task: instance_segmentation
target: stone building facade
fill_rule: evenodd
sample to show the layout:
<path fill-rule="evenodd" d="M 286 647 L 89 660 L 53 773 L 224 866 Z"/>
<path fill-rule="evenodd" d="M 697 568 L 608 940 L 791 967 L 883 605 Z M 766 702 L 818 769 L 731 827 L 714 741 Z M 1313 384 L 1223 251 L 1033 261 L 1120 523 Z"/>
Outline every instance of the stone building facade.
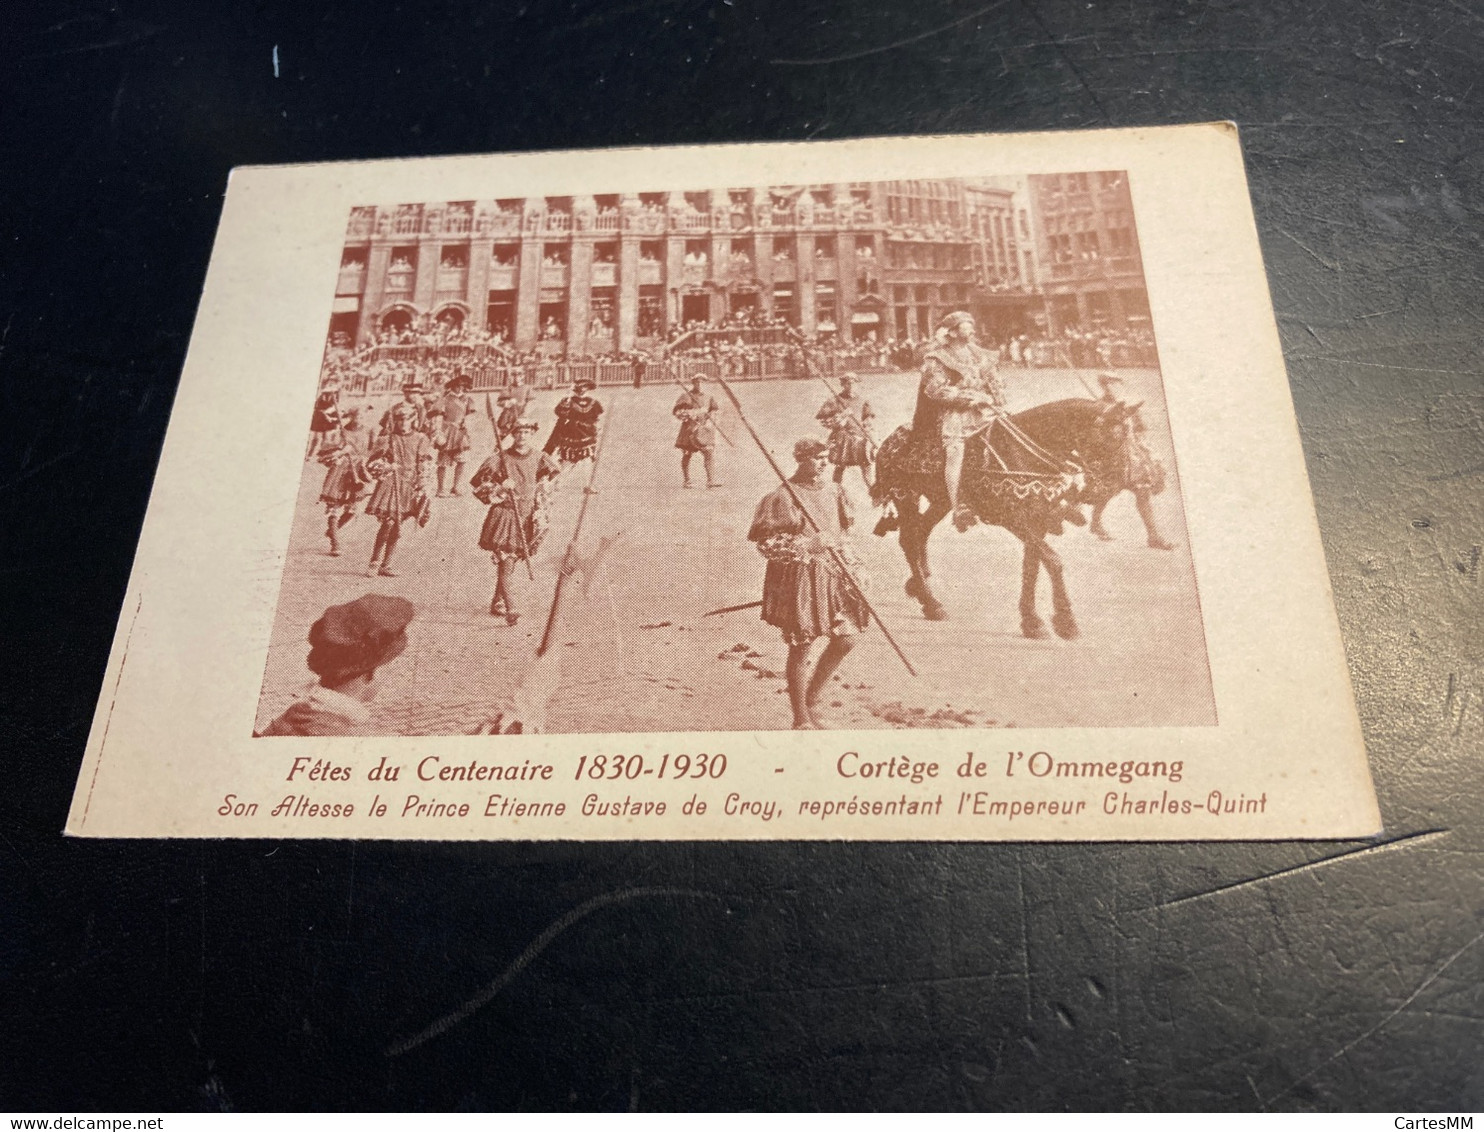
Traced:
<path fill-rule="evenodd" d="M 1127 174 L 1119 171 L 1027 176 L 1031 198 L 1031 217 L 1038 253 L 1040 280 L 1045 297 L 1045 313 L 1053 334 L 1072 327 L 1118 331 L 1149 326 L 1149 310 Z"/>
<path fill-rule="evenodd" d="M 387 332 L 426 330 L 431 321 L 492 333 L 515 349 L 579 356 L 642 348 L 665 340 L 678 325 L 717 324 L 748 307 L 764 318 L 780 317 L 808 337 L 926 336 L 939 315 L 970 300 L 974 260 L 962 181 L 938 180 L 817 185 L 462 201 L 356 208 L 350 217 L 331 321 L 331 340 L 364 346 Z"/>

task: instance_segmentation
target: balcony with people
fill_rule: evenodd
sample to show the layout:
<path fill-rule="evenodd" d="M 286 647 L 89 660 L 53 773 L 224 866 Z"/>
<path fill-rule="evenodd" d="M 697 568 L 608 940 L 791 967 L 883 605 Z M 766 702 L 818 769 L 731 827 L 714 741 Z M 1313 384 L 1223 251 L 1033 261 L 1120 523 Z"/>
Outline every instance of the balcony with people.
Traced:
<path fill-rule="evenodd" d="M 441 249 L 439 264 L 435 282 L 435 290 L 441 295 L 451 295 L 462 296 L 467 287 L 468 279 L 468 259 L 469 253 L 467 245 L 446 245 Z"/>
<path fill-rule="evenodd" d="M 414 291 L 416 273 L 417 247 L 397 247 L 392 250 L 386 273 L 384 290 L 389 295 L 409 295 Z"/>
<path fill-rule="evenodd" d="M 519 244 L 496 244 L 493 249 L 488 278 L 488 289 L 492 291 L 514 291 L 518 285 L 519 255 Z"/>
<path fill-rule="evenodd" d="M 438 229 L 445 234 L 471 234 L 474 224 L 474 206 L 472 201 L 450 203 L 442 214 Z"/>
<path fill-rule="evenodd" d="M 545 208 L 542 229 L 546 234 L 559 236 L 571 234 L 573 228 L 573 207 L 571 197 L 547 197 L 545 201 Z"/>
<path fill-rule="evenodd" d="M 398 206 L 392 220 L 392 232 L 396 235 L 419 235 L 423 229 L 423 206 L 419 204 L 404 204 Z"/>
<path fill-rule="evenodd" d="M 663 241 L 646 241 L 641 244 L 639 263 L 639 286 L 659 285 L 664 282 L 662 259 L 664 248 Z"/>
<path fill-rule="evenodd" d="M 611 234 L 619 232 L 621 228 L 621 200 L 618 194 L 605 194 L 594 197 L 595 211 L 593 215 L 593 229 L 600 233 Z"/>
<path fill-rule="evenodd" d="M 367 268 L 366 250 L 362 249 L 346 249 L 342 256 L 342 261 L 337 281 L 336 295 L 359 295 L 364 291 Z"/>
<path fill-rule="evenodd" d="M 544 245 L 540 281 L 541 288 L 566 288 L 569 279 L 570 253 L 567 245 L 548 243 Z"/>

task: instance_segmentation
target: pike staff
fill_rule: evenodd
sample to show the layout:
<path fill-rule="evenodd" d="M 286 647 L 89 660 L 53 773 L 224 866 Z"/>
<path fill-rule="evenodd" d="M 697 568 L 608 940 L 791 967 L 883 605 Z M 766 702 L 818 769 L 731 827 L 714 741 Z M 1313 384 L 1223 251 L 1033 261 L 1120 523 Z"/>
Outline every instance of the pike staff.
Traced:
<path fill-rule="evenodd" d="M 717 382 L 726 393 L 741 421 L 777 478 L 787 491 L 793 503 L 802 515 L 807 526 L 817 534 L 823 533 L 818 523 L 745 414 L 737 396 L 725 380 L 718 378 Z M 911 675 L 917 677 L 918 673 L 867 597 L 863 589 L 835 547 L 827 546 L 829 557 L 841 575 L 855 591 L 864 607 L 881 630 L 883 635 Z"/>
<path fill-rule="evenodd" d="M 535 655 L 539 659 L 546 654 L 551 645 L 566 587 L 572 575 L 580 571 L 590 576 L 617 535 L 600 540 L 598 551 L 585 562 L 577 553 L 577 545 L 591 499 L 596 493 L 594 487 L 607 434 L 616 410 L 616 403 L 613 410 L 605 416 L 592 457 L 593 462 L 578 515 L 559 572 L 541 642 Z"/>

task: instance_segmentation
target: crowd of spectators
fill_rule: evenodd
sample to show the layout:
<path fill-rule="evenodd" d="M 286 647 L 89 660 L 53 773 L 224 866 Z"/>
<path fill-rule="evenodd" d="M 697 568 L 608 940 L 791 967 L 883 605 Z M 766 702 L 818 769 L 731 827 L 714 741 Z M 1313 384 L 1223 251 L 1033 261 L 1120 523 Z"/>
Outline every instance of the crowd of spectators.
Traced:
<path fill-rule="evenodd" d="M 482 366 L 501 366 L 519 375 L 517 380 L 534 384 L 542 381 L 543 368 L 555 363 L 645 367 L 665 363 L 712 362 L 723 376 L 757 372 L 754 362 L 763 364 L 766 373 L 824 367 L 831 371 L 916 369 L 931 341 L 910 336 L 901 339 L 869 330 L 852 342 L 830 333 L 806 337 L 779 314 L 769 314 L 756 307 L 742 307 L 715 324 L 695 319 L 673 325 L 662 343 L 652 338 L 650 347 L 623 352 L 613 348 L 570 353 L 560 350 L 564 330 L 555 318 L 546 318 L 538 343 L 519 354 L 511 348 L 506 328 L 469 330 L 450 321 L 425 322 L 422 329 L 384 330 L 359 350 L 344 341 L 332 341 L 326 352 L 324 375 L 336 377 L 345 389 L 392 391 L 414 377 L 431 388 L 440 388 L 458 372 Z M 1071 325 L 1050 336 L 1023 333 L 985 344 L 998 351 L 1002 365 L 1095 368 L 1156 364 L 1152 330 L 1137 326 L 1117 331 Z M 610 312 L 595 311 L 588 334 L 598 345 L 617 345 Z M 443 348 L 459 345 L 492 347 L 481 354 Z M 384 350 L 388 347 L 418 346 L 419 350 Z"/>
<path fill-rule="evenodd" d="M 1132 364 L 1153 364 L 1155 342 L 1152 330 L 1146 327 L 1132 327 L 1118 331 L 1069 325 L 1053 335 L 1019 335 L 1007 340 L 1002 349 L 1002 358 L 1011 365 L 1068 365 L 1078 368 L 1096 368 Z"/>

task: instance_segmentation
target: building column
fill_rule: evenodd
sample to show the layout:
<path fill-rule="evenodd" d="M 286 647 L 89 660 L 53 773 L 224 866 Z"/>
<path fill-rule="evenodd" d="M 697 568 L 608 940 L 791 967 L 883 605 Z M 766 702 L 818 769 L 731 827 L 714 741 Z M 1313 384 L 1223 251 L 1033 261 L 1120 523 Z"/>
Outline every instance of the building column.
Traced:
<path fill-rule="evenodd" d="M 759 282 L 759 308 L 764 315 L 771 316 L 774 310 L 773 238 L 772 234 L 759 234 L 754 237 L 754 259 L 756 276 Z"/>
<path fill-rule="evenodd" d="M 570 246 L 567 301 L 566 351 L 569 356 L 586 353 L 588 330 L 591 314 L 592 267 L 594 255 L 593 241 L 590 235 L 575 237 Z"/>
<path fill-rule="evenodd" d="M 637 333 L 640 239 L 625 226 L 620 230 L 618 264 L 618 304 L 617 317 L 618 347 L 622 352 L 634 349 Z M 626 220 L 637 205 L 633 195 L 625 195 L 620 204 L 621 213 Z"/>
<path fill-rule="evenodd" d="M 379 329 L 376 320 L 384 301 L 386 274 L 391 255 L 392 245 L 389 241 L 374 237 L 369 247 L 365 285 L 361 297 L 361 314 L 357 334 L 357 347 L 371 343 Z"/>
<path fill-rule="evenodd" d="M 724 320 L 729 312 L 729 295 L 725 286 L 730 274 L 730 232 L 718 233 L 713 219 L 713 229 L 709 243 L 710 257 L 708 277 L 715 286 L 710 297 L 709 316 L 711 322 L 716 323 Z"/>
<path fill-rule="evenodd" d="M 435 294 L 436 280 L 439 265 L 441 241 L 436 237 L 423 235 L 419 237 L 412 301 L 420 316 L 430 315 Z"/>
<path fill-rule="evenodd" d="M 813 336 L 817 331 L 816 302 L 815 240 L 813 234 L 801 233 L 795 237 L 795 304 L 799 314 L 799 330 L 807 338 Z"/>
<path fill-rule="evenodd" d="M 665 239 L 664 278 L 664 285 L 666 289 L 666 332 L 682 321 L 682 303 L 679 290 L 683 287 L 685 275 L 684 266 L 685 240 L 683 236 L 667 235 Z"/>
<path fill-rule="evenodd" d="M 855 256 L 855 231 L 847 227 L 841 229 L 836 236 L 836 260 L 837 266 L 836 293 L 836 321 L 840 340 L 847 343 L 854 340 L 854 330 L 851 318 L 857 298 L 858 261 Z M 836 186 L 837 197 L 842 190 L 840 186 Z M 847 255 L 846 248 L 847 243 L 850 248 Z M 848 189 L 845 197 L 848 201 Z"/>
<path fill-rule="evenodd" d="M 488 282 L 493 252 L 493 239 L 487 236 L 482 237 L 474 236 L 469 243 L 469 258 L 465 299 L 470 311 L 466 326 L 468 330 L 482 332 L 488 328 L 489 289 Z"/>
<path fill-rule="evenodd" d="M 517 350 L 526 351 L 533 347 L 539 337 L 539 295 L 542 265 L 543 242 L 539 232 L 534 237 L 524 233 L 521 240 L 517 276 L 514 345 Z"/>
<path fill-rule="evenodd" d="M 1077 313 L 1077 320 L 1083 330 L 1089 326 L 1089 310 L 1086 292 L 1079 288 L 1075 292 L 1075 297 Z"/>

